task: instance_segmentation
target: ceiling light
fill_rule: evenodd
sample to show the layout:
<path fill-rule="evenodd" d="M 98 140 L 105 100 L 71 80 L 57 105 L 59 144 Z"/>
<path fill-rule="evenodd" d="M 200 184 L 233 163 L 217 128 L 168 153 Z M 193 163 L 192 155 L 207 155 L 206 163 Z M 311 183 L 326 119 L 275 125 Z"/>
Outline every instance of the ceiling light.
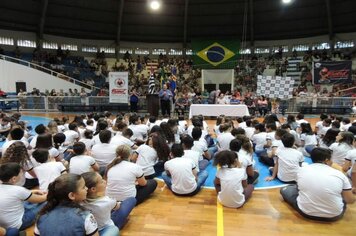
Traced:
<path fill-rule="evenodd" d="M 287 4 L 291 3 L 293 1 L 291 0 L 282 0 L 282 3 Z"/>
<path fill-rule="evenodd" d="M 152 10 L 158 10 L 160 7 L 161 6 L 160 1 L 154 0 L 150 2 L 150 6 Z"/>

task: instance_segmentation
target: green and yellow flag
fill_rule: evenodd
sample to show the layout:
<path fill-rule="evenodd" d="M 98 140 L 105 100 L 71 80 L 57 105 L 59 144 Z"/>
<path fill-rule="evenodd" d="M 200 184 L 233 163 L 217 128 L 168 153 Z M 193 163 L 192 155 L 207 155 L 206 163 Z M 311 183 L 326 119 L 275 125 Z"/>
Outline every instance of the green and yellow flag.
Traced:
<path fill-rule="evenodd" d="M 238 56 L 239 48 L 239 41 L 216 41 L 218 40 L 200 41 L 197 40 L 192 42 L 193 56 L 193 60 L 194 66 L 201 68 L 207 69 L 222 68 L 227 69 L 235 67 Z"/>

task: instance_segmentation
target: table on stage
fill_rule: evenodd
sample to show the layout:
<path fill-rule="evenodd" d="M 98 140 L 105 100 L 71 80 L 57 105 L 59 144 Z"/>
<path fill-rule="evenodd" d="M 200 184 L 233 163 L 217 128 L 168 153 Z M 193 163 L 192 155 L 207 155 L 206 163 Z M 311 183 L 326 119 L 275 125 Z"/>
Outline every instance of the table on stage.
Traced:
<path fill-rule="evenodd" d="M 218 116 L 224 114 L 222 115 L 229 116 L 241 116 L 250 115 L 247 106 L 242 104 L 236 105 L 232 105 L 228 104 L 224 105 L 216 104 L 193 104 L 190 106 L 189 117 L 190 118 L 195 115 L 212 116 Z"/>

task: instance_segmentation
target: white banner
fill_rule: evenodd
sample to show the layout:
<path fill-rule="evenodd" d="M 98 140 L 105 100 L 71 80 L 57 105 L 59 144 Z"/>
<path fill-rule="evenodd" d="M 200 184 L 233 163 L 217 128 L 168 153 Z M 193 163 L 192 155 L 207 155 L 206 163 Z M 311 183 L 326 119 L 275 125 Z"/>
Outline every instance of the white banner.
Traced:
<path fill-rule="evenodd" d="M 293 87 L 294 83 L 294 79 L 290 77 L 270 76 L 264 76 L 258 75 L 257 86 L 257 95 L 263 95 L 270 98 L 274 98 L 287 99 L 292 98 Z"/>
<path fill-rule="evenodd" d="M 128 103 L 128 72 L 110 72 L 109 75 L 109 89 L 110 103 Z"/>
<path fill-rule="evenodd" d="M 218 89 L 219 88 L 219 84 L 231 84 L 231 91 L 233 90 L 234 86 L 234 70 L 230 69 L 219 69 L 211 70 L 203 69 L 202 72 L 202 90 L 204 90 L 204 84 L 216 84 L 216 88 Z"/>

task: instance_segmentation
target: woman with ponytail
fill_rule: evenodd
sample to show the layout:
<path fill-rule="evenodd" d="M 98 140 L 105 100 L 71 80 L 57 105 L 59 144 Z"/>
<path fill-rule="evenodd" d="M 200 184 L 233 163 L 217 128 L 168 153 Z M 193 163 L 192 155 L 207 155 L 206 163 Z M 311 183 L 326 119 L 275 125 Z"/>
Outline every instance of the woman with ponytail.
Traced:
<path fill-rule="evenodd" d="M 94 217 L 90 212 L 86 210 L 79 204 L 86 200 L 87 190 L 84 179 L 80 175 L 70 174 L 63 174 L 50 184 L 48 188 L 47 203 L 39 213 L 35 229 L 35 235 L 49 236 L 54 235 L 68 235 L 75 236 L 92 235 L 99 236 L 97 223 Z"/>

